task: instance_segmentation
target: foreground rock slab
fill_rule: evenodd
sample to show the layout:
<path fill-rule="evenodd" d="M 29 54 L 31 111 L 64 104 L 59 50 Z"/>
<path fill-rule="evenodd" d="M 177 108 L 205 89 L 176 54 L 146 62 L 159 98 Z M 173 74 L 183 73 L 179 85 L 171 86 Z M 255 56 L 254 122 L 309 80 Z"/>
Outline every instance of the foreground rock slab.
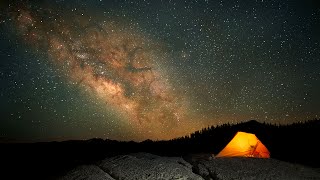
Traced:
<path fill-rule="evenodd" d="M 204 160 L 193 163 L 195 166 L 196 172 L 206 179 L 231 180 L 252 180 L 256 179 L 273 180 L 293 180 L 320 179 L 320 173 L 314 169 L 306 167 L 301 165 L 289 163 L 273 159 L 242 158 L 216 158 L 209 161 L 208 160 Z"/>
<path fill-rule="evenodd" d="M 174 180 L 172 179 L 181 180 L 254 180 L 258 179 L 271 180 L 311 180 L 320 179 L 320 170 L 296 164 L 289 163 L 270 158 L 271 159 L 241 158 L 213 158 L 209 155 L 193 155 L 188 158 L 184 157 L 187 161 L 180 157 L 164 157 L 146 153 L 135 153 L 133 154 L 123 155 L 107 158 L 98 162 L 94 165 L 86 165 L 80 166 L 69 172 L 59 180 Z"/>
<path fill-rule="evenodd" d="M 181 180 L 203 180 L 202 177 L 192 172 L 192 166 L 187 162 L 181 158 L 177 157 L 163 157 L 145 153 L 137 153 L 123 156 L 119 156 L 106 159 L 100 163 L 99 167 L 103 170 L 111 175 L 114 179 L 129 180 L 170 180 L 174 179 Z"/>
<path fill-rule="evenodd" d="M 84 165 L 76 168 L 71 171 L 64 176 L 58 179 L 61 180 L 114 180 L 110 175 L 106 173 L 97 166 L 93 165 Z"/>

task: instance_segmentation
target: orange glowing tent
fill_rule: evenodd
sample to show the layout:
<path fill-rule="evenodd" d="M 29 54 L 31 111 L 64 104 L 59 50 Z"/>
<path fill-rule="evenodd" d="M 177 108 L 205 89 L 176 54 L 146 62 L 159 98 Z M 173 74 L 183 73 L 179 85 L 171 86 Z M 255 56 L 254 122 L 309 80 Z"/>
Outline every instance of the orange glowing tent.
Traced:
<path fill-rule="evenodd" d="M 264 144 L 253 134 L 239 131 L 233 138 L 226 146 L 226 147 L 219 152 L 215 157 L 246 157 L 265 158 L 270 158 L 270 153 Z"/>

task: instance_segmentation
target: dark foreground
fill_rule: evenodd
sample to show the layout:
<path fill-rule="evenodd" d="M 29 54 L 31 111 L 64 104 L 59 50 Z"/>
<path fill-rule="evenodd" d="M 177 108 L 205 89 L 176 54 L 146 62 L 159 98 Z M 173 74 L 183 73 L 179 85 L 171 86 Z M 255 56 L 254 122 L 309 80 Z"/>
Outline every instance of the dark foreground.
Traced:
<path fill-rule="evenodd" d="M 255 121 L 250 121 L 234 125 L 225 125 L 203 129 L 188 136 L 168 141 L 155 141 L 147 140 L 139 143 L 131 141 L 125 142 L 111 140 L 95 139 L 80 141 L 45 142 L 37 143 L 0 143 L 0 180 L 13 179 L 58 179 L 62 177 L 69 179 L 87 179 L 92 176 L 97 178 L 90 179 L 101 179 L 100 175 L 115 179 L 195 179 L 199 178 L 210 179 L 319 179 L 320 157 L 320 149 L 317 144 L 320 133 L 320 119 L 301 123 L 283 126 L 279 126 L 268 124 L 262 124 Z M 210 154 L 217 154 L 233 137 L 237 131 L 253 133 L 264 143 L 271 153 L 271 159 L 243 159 L 239 158 L 225 159 L 214 159 L 209 161 Z M 199 154 L 206 154 L 200 157 Z M 147 152 L 148 154 L 139 152 Z"/>
<path fill-rule="evenodd" d="M 294 179 L 298 180 L 313 179 L 320 179 L 320 174 L 317 169 L 295 164 L 285 162 L 273 159 L 238 158 L 214 158 L 207 154 L 197 155 L 195 154 L 182 157 L 172 157 L 160 156 L 148 153 L 133 153 L 125 155 L 120 155 L 103 159 L 92 163 L 79 165 L 73 168 L 69 171 L 65 172 L 58 176 L 52 177 L 47 176 L 37 177 L 43 179 L 72 180 L 155 180 L 159 179 L 164 180 L 178 179 L 183 180 L 207 180 L 250 179 L 290 180 Z M 37 169 L 33 173 L 40 173 Z M 14 173 L 13 175 L 7 179 L 13 179 Z M 17 171 L 16 173 L 21 173 Z"/>
<path fill-rule="evenodd" d="M 320 179 L 320 173 L 313 169 L 272 159 L 235 158 L 205 158 L 194 155 L 187 157 L 163 157 L 145 153 L 137 153 L 133 154 L 125 155 L 108 158 L 92 165 L 79 166 L 58 179 L 64 180 L 75 179 L 102 179 L 111 180 L 115 179 L 132 180 L 132 179 L 149 180 L 157 179 L 166 180 L 176 179 L 185 180 L 189 179 L 194 180 L 210 179 L 214 180 L 243 179 L 255 179 L 286 180 L 299 179 L 303 180 L 308 179 Z"/>
<path fill-rule="evenodd" d="M 7 152 L 7 158 L 2 158 L 1 165 L 1 172 L 0 180 L 14 179 L 71 180 L 132 180 L 149 179 L 147 180 L 159 179 L 164 180 L 168 179 L 193 180 L 209 179 L 216 180 L 239 179 L 277 179 L 281 180 L 292 179 L 320 179 L 320 175 L 319 168 L 310 167 L 305 165 L 291 163 L 271 158 L 269 159 L 243 158 L 215 158 L 210 154 L 187 154 L 179 156 L 163 156 L 142 152 L 114 155 L 110 154 L 103 157 L 99 153 L 98 149 L 96 153 L 88 151 L 88 154 L 81 154 L 82 150 L 71 152 L 66 157 L 59 154 L 62 149 L 52 149 L 38 154 L 38 156 L 30 152 L 28 157 L 27 149 L 19 148 L 17 144 L 16 150 L 22 151 L 19 156 L 18 151 Z M 11 154 L 17 153 L 14 159 Z M 56 150 L 55 154 L 52 150 Z"/>

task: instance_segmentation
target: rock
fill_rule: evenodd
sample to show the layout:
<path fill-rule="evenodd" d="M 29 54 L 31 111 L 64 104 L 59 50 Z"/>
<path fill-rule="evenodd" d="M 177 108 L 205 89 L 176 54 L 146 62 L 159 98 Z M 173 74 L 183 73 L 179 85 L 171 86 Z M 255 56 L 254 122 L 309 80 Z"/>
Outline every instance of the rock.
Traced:
<path fill-rule="evenodd" d="M 76 168 L 72 170 L 64 176 L 60 178 L 58 179 L 60 180 L 115 180 L 112 177 L 97 166 L 93 165 L 81 165 L 83 166 L 76 167 Z"/>
<path fill-rule="evenodd" d="M 202 164 L 198 164 L 197 166 L 196 164 L 197 168 L 195 168 L 197 172 L 197 174 L 198 174 L 205 178 L 205 179 L 209 179 L 210 177 L 210 173 L 206 167 Z"/>
<path fill-rule="evenodd" d="M 203 161 L 199 162 L 204 166 L 198 169 L 205 168 L 209 171 L 210 177 L 221 180 L 240 179 L 246 180 L 251 179 L 258 179 L 287 180 L 295 180 L 316 179 L 320 179 L 320 173 L 313 169 L 301 165 L 293 164 L 273 159 L 242 158 L 216 158 L 210 161 Z M 198 173 L 203 176 L 203 177 L 208 174 L 205 170 L 202 170 Z"/>
<path fill-rule="evenodd" d="M 154 180 L 159 179 L 164 180 L 168 179 L 193 180 L 202 180 L 202 177 L 192 172 L 192 165 L 185 161 L 181 158 L 177 157 L 162 157 L 146 153 L 140 153 L 136 154 L 131 154 L 127 155 L 108 158 L 101 162 L 99 167 L 116 179 L 129 180 L 137 179 L 142 180 Z"/>
<path fill-rule="evenodd" d="M 82 179 L 89 180 L 112 180 L 116 179 L 123 180 L 155 180 L 159 179 L 164 180 L 174 179 L 187 180 L 243 180 L 259 179 L 270 180 L 295 180 L 316 179 L 320 179 L 320 174 L 319 170 L 297 164 L 288 163 L 274 159 L 242 158 L 214 158 L 210 160 L 203 155 L 196 155 L 193 157 L 189 157 L 188 162 L 179 157 L 164 157 L 146 153 L 135 153 L 133 154 L 123 155 L 107 158 L 99 162 L 95 165 L 90 165 L 80 166 L 71 171 L 61 178 L 59 180 L 78 180 Z"/>

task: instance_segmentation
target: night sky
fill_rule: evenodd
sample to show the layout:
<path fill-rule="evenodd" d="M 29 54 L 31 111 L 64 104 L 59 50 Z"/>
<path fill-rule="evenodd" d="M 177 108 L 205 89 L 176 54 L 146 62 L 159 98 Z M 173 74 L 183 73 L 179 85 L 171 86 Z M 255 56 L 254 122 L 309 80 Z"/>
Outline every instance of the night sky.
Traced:
<path fill-rule="evenodd" d="M 115 0 L 85 0 L 63 1 L 40 0 L 42 1 L 19 1 L 1 2 L 0 27 L 0 139 L 23 141 L 46 141 L 96 138 L 141 141 L 147 139 L 159 140 L 179 137 L 208 126 L 242 122 L 253 119 L 274 124 L 285 124 L 319 118 L 320 114 L 320 5 L 316 0 L 205 0 L 185 1 L 173 0 L 169 1 Z"/>

